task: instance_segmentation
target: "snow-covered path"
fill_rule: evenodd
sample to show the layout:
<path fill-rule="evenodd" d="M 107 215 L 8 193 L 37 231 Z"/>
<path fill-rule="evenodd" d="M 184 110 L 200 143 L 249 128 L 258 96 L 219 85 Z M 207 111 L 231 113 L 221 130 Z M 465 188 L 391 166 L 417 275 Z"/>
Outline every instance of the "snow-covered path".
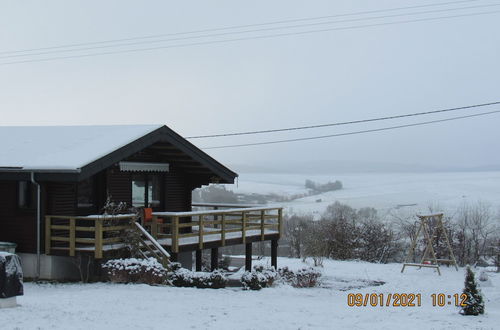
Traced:
<path fill-rule="evenodd" d="M 19 308 L 0 310 L 0 329 L 402 329 L 495 329 L 500 322 L 500 274 L 488 272 L 493 286 L 482 288 L 486 302 L 486 314 L 479 317 L 465 317 L 458 314 L 454 306 L 432 307 L 431 293 L 443 293 L 447 294 L 461 293 L 464 277 L 464 269 L 457 272 L 453 269 L 444 267 L 441 278 L 430 269 L 409 269 L 400 274 L 401 264 L 380 265 L 361 262 L 344 262 L 327 260 L 324 267 L 324 288 L 306 289 L 296 289 L 284 286 L 256 291 L 243 291 L 239 288 L 209 289 L 158 287 L 143 285 L 127 285 L 100 283 L 94 284 L 40 284 L 26 283 L 24 296 L 18 298 Z M 421 307 L 348 307 L 347 302 L 348 293 L 382 293 L 386 296 L 390 293 L 421 293 Z M 279 258 L 279 265 L 295 268 L 304 266 L 299 259 Z M 384 285 L 344 290 L 349 287 L 361 286 L 368 281 L 385 281 Z"/>

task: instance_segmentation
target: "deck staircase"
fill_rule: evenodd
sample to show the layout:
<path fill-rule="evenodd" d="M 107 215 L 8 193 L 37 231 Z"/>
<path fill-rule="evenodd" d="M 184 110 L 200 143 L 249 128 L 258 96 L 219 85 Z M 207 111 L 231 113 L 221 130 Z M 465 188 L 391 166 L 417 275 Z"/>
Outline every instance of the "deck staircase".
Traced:
<path fill-rule="evenodd" d="M 145 258 L 154 257 L 165 267 L 169 264 L 170 254 L 159 244 L 157 240 L 150 235 L 138 222 L 134 222 L 136 231 L 140 238 L 138 241 L 138 252 L 141 256 Z"/>

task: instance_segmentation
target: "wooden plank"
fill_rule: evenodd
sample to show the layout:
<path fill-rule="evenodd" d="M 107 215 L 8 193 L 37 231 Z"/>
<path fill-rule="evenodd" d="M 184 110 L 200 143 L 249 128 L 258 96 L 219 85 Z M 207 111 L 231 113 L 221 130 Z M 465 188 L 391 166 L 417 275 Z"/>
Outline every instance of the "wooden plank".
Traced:
<path fill-rule="evenodd" d="M 151 235 L 153 238 L 157 238 L 158 234 L 158 216 L 153 215 L 152 217 L 151 224 Z"/>
<path fill-rule="evenodd" d="M 278 230 L 279 236 L 281 239 L 283 227 L 283 210 L 284 209 L 280 208 L 278 210 L 278 225 L 279 223 Z"/>
<path fill-rule="evenodd" d="M 70 247 L 69 254 L 71 256 L 75 256 L 75 232 L 76 222 L 75 218 L 70 218 L 70 223 L 69 228 L 70 226 L 69 237 L 69 249 Z"/>
<path fill-rule="evenodd" d="M 96 227 L 95 234 L 95 258 L 100 260 L 103 256 L 103 224 L 101 220 L 95 220 L 95 229 Z"/>
<path fill-rule="evenodd" d="M 69 237 L 53 236 L 49 239 L 52 241 L 58 241 L 65 242 L 69 242 Z"/>
<path fill-rule="evenodd" d="M 241 227 L 242 235 L 242 243 L 245 244 L 246 240 L 246 212 L 242 212 L 242 229 Z"/>
<path fill-rule="evenodd" d="M 45 252 L 48 256 L 50 254 L 51 244 L 51 218 L 50 216 L 46 216 L 45 219 Z"/>
<path fill-rule="evenodd" d="M 172 218 L 172 252 L 176 253 L 179 252 L 179 218 L 180 217 L 176 216 Z"/>
<path fill-rule="evenodd" d="M 433 268 L 439 269 L 439 266 L 437 265 L 428 264 L 412 263 L 405 263 L 404 266 L 422 267 Z"/>
<path fill-rule="evenodd" d="M 50 229 L 61 230 L 70 230 L 70 226 L 68 225 L 51 225 Z"/>
<path fill-rule="evenodd" d="M 115 243 L 122 242 L 122 238 L 120 237 L 112 237 L 110 238 L 106 238 L 102 240 L 103 244 L 111 243 Z"/>
<path fill-rule="evenodd" d="M 93 232 L 95 231 L 95 227 L 84 227 L 76 226 L 75 229 L 78 233 L 78 231 Z"/>
<path fill-rule="evenodd" d="M 260 226 L 261 234 L 261 238 L 262 242 L 264 240 L 265 232 L 265 226 L 264 228 L 265 222 L 265 212 L 263 209 L 261 212 Z"/>

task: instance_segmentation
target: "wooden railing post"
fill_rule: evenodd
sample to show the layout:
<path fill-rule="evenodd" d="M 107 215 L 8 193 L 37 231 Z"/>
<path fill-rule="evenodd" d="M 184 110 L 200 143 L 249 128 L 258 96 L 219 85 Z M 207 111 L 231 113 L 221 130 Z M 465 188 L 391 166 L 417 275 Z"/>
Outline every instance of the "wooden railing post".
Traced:
<path fill-rule="evenodd" d="M 51 218 L 50 216 L 46 216 L 45 219 L 45 252 L 48 256 L 50 254 L 51 246 Z"/>
<path fill-rule="evenodd" d="M 151 221 L 151 233 L 152 237 L 156 239 L 158 235 L 158 217 L 154 215 L 153 214 Z"/>
<path fill-rule="evenodd" d="M 179 218 L 178 216 L 174 216 L 172 219 L 172 252 L 177 253 L 179 252 Z"/>
<path fill-rule="evenodd" d="M 264 241 L 265 235 L 265 226 L 264 228 L 265 223 L 264 218 L 265 220 L 265 212 L 263 209 L 261 212 L 261 220 L 260 218 L 261 222 L 260 224 L 261 226 L 261 240 Z"/>
<path fill-rule="evenodd" d="M 225 214 L 222 214 L 221 216 L 222 220 L 221 229 L 221 245 L 224 246 L 225 246 L 225 239 L 226 221 Z"/>
<path fill-rule="evenodd" d="M 213 220 L 216 222 L 217 220 L 218 222 L 219 216 L 217 214 L 214 214 Z M 219 208 L 220 207 L 216 206 L 215 205 L 214 210 L 218 210 Z M 218 224 L 214 224 L 214 228 L 218 228 Z"/>
<path fill-rule="evenodd" d="M 202 250 L 203 248 L 203 232 L 204 220 L 203 215 L 200 215 L 199 218 L 198 226 L 199 228 L 199 249 Z"/>
<path fill-rule="evenodd" d="M 75 252 L 76 244 L 75 239 L 76 241 L 76 219 L 73 217 L 72 216 L 69 220 L 69 255 L 71 256 L 75 256 Z"/>
<path fill-rule="evenodd" d="M 246 213 L 244 210 L 242 213 L 242 243 L 245 244 L 246 242 Z"/>
<path fill-rule="evenodd" d="M 100 260 L 103 256 L 103 225 L 102 220 L 103 219 L 99 218 L 94 220 L 95 224 L 95 258 Z"/>

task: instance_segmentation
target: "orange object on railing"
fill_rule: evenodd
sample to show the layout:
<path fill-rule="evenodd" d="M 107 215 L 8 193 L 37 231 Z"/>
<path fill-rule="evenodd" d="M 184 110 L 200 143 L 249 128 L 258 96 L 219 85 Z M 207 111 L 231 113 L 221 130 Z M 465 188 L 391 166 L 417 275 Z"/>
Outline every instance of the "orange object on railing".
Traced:
<path fill-rule="evenodd" d="M 144 222 L 148 222 L 152 221 L 152 212 L 153 212 L 152 208 L 144 208 L 143 211 L 143 218 Z"/>
<path fill-rule="evenodd" d="M 153 211 L 152 208 L 143 208 L 143 218 L 144 222 L 151 222 L 153 217 L 152 214 Z M 161 218 L 157 218 L 157 223 L 164 223 L 163 219 Z"/>

